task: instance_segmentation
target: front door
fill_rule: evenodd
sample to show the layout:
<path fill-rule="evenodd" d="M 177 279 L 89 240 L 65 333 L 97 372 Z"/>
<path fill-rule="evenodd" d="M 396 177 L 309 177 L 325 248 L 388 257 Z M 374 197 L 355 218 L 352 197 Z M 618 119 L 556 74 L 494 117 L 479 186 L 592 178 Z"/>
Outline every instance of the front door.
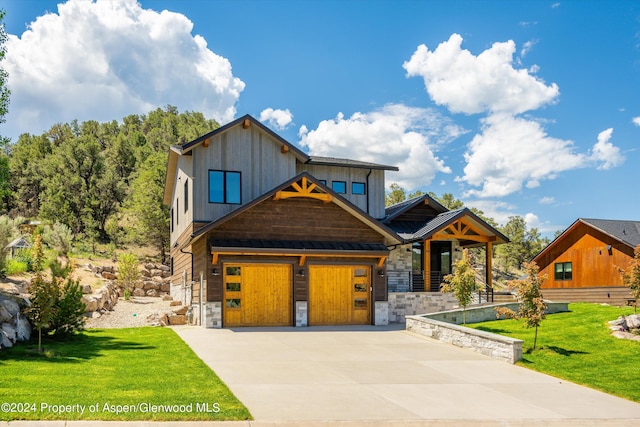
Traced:
<path fill-rule="evenodd" d="M 452 245 L 450 241 L 431 241 L 431 257 L 430 261 L 431 269 L 430 292 L 438 292 L 445 276 L 451 273 L 452 265 Z"/>

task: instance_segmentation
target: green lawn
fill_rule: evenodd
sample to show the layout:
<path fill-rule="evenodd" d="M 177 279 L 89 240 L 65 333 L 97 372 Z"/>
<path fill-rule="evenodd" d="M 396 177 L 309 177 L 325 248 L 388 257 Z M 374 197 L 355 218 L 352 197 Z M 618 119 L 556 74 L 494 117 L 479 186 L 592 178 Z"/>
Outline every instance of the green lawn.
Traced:
<path fill-rule="evenodd" d="M 597 389 L 638 402 L 640 402 L 640 376 L 637 369 L 640 364 L 640 342 L 620 339 L 611 336 L 607 323 L 621 315 L 633 314 L 633 307 L 615 307 L 596 304 L 576 303 L 569 305 L 570 312 L 550 315 L 541 323 L 538 334 L 537 349 L 532 351 L 534 328 L 528 329 L 523 326 L 523 322 L 512 320 L 502 320 L 471 324 L 467 326 L 523 340 L 524 358 L 519 364 L 525 367 Z"/>
<path fill-rule="evenodd" d="M 23 343 L 10 349 L 0 351 L 0 420 L 36 419 L 101 420 L 240 420 L 251 419 L 250 413 L 222 382 L 171 329 L 146 327 L 125 329 L 96 329 L 88 330 L 66 342 L 45 341 L 46 356 L 33 351 L 35 344 Z"/>

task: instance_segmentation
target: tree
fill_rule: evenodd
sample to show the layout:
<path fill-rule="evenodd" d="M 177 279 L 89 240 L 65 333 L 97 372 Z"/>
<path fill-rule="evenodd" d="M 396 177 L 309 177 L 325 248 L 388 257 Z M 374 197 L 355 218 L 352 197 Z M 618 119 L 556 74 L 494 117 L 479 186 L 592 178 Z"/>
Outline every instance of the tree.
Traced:
<path fill-rule="evenodd" d="M 622 277 L 622 280 L 625 286 L 629 287 L 632 295 L 636 299 L 636 303 L 634 305 L 634 313 L 637 313 L 637 302 L 640 298 L 640 244 L 634 249 L 634 257 L 626 269 L 624 269 L 617 267 Z"/>
<path fill-rule="evenodd" d="M 464 203 L 460 200 L 455 198 L 452 193 L 443 193 L 442 196 L 438 196 L 433 192 L 429 192 L 429 195 L 441 204 L 441 205 L 450 210 L 454 210 L 459 209 L 464 207 Z"/>
<path fill-rule="evenodd" d="M 123 289 L 125 299 L 128 300 L 135 286 L 136 281 L 140 278 L 140 272 L 138 266 L 138 259 L 136 255 L 132 253 L 124 253 L 119 256 L 118 263 L 118 283 Z"/>
<path fill-rule="evenodd" d="M 475 273 L 472 267 L 472 262 L 468 251 L 464 250 L 462 258 L 455 263 L 453 273 L 445 276 L 443 284 L 441 288 L 443 292 L 453 292 L 456 298 L 463 309 L 463 324 L 466 324 L 466 308 L 472 301 L 473 292 L 481 289 L 476 282 Z"/>
<path fill-rule="evenodd" d="M 130 227 L 130 232 L 138 243 L 154 245 L 160 252 L 163 262 L 169 245 L 169 235 L 170 217 L 169 208 L 163 204 L 165 170 L 167 161 L 165 153 L 155 153 L 150 155 L 140 168 L 138 176 L 132 183 L 130 196 L 126 203 L 127 209 L 134 221 L 133 227 Z"/>
<path fill-rule="evenodd" d="M 496 308 L 497 317 L 504 316 L 509 318 L 524 319 L 526 328 L 535 327 L 535 331 L 533 349 L 535 350 L 537 341 L 538 329 L 539 325 L 545 317 L 545 311 L 547 306 L 543 299 L 540 288 L 548 276 L 539 274 L 539 268 L 535 262 L 530 262 L 525 264 L 526 278 L 510 281 L 508 284 L 516 290 L 519 306 L 518 310 L 514 311 L 506 307 Z"/>
<path fill-rule="evenodd" d="M 43 271 L 44 254 L 40 235 L 36 235 L 33 246 L 33 253 L 35 274 L 32 279 L 30 287 L 30 291 L 32 295 L 31 304 L 27 311 L 27 316 L 38 331 L 38 351 L 42 353 L 42 334 L 43 330 L 49 327 L 56 314 L 57 309 L 56 304 L 59 291 L 54 279 L 50 281 L 45 279 Z"/>
<path fill-rule="evenodd" d="M 10 91 L 7 86 L 8 73 L 2 68 L 0 68 L 0 123 L 4 123 L 6 121 L 5 117 L 8 112 L 10 97 Z M 0 10 L 0 63 L 4 60 L 6 53 L 6 46 L 7 36 L 4 24 L 4 18 L 6 13 L 4 10 Z M 9 143 L 9 138 L 0 136 L 0 147 L 4 147 Z"/>
<path fill-rule="evenodd" d="M 385 206 L 391 206 L 398 203 L 403 202 L 406 198 L 406 190 L 396 183 L 392 183 L 390 186 L 390 191 L 385 194 Z"/>

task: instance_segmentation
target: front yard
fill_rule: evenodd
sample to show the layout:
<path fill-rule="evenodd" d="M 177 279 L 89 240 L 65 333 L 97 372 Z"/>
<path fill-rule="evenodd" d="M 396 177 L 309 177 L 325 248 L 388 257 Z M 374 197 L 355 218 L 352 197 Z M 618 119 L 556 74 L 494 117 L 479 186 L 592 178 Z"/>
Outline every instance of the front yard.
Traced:
<path fill-rule="evenodd" d="M 90 329 L 66 342 L 44 341 L 45 354 L 37 354 L 30 342 L 0 351 L 0 420 L 158 420 L 240 420 L 251 419 L 250 413 L 222 382 L 171 329 L 146 327 L 125 329 Z"/>
<path fill-rule="evenodd" d="M 466 326 L 523 340 L 523 360 L 517 363 L 522 366 L 635 401 L 640 403 L 640 375 L 638 375 L 638 365 L 640 361 L 640 342 L 618 339 L 610 335 L 607 322 L 620 316 L 634 313 L 631 307 L 614 307 L 605 305 L 582 303 L 574 303 L 569 305 L 570 312 L 550 315 L 542 322 L 538 334 L 537 350 L 531 350 L 533 343 L 534 329 L 523 328 L 523 323 L 513 320 L 502 320 L 470 324 Z"/>

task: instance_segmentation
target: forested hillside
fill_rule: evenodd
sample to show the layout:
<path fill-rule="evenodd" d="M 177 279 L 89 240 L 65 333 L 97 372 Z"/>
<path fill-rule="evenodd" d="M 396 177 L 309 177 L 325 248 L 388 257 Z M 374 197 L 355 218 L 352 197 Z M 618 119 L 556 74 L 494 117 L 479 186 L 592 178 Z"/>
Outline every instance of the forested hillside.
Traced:
<path fill-rule="evenodd" d="M 169 216 L 168 207 L 162 205 L 165 169 L 169 146 L 191 140 L 218 127 L 218 123 L 197 112 L 180 112 L 174 107 L 168 106 L 164 109 L 159 108 L 146 115 L 130 115 L 119 121 L 100 123 L 92 121 L 57 124 L 41 135 L 22 134 L 17 141 L 5 146 L 0 158 L 0 214 L 41 221 L 48 224 L 62 223 L 69 228 L 75 240 L 81 239 L 92 244 L 110 242 L 120 245 L 128 243 L 152 245 L 164 254 L 168 244 Z"/>

